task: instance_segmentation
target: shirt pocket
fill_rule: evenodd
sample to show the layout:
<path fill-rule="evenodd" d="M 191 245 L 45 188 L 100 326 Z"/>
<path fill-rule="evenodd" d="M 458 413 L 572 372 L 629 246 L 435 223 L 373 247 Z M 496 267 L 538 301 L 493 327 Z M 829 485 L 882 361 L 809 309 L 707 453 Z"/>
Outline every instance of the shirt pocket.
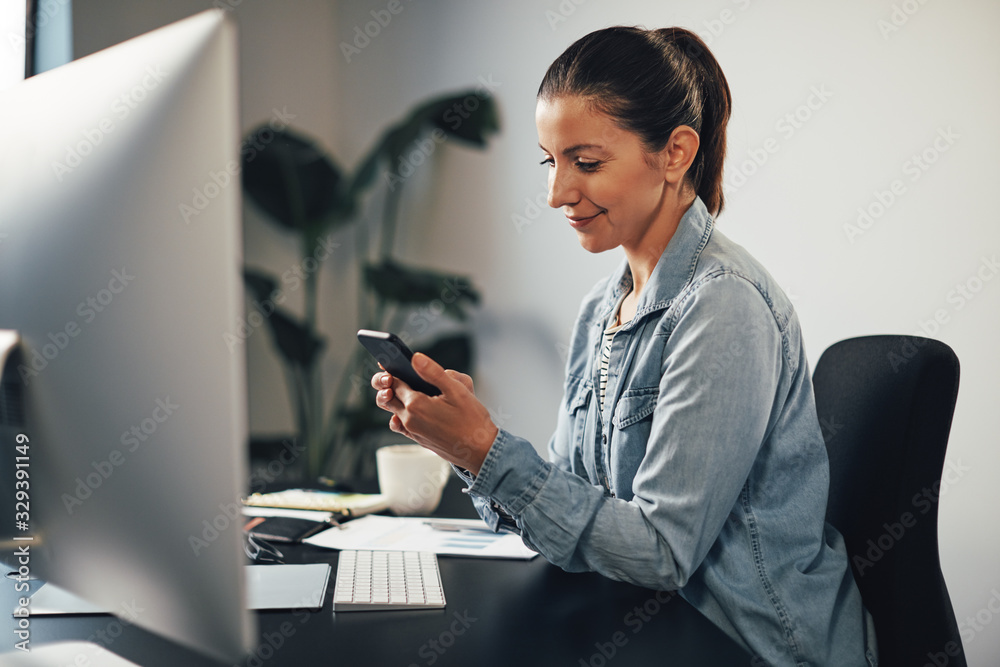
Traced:
<path fill-rule="evenodd" d="M 615 406 L 612 421 L 615 430 L 613 440 L 607 455 L 616 496 L 630 501 L 632 494 L 632 489 L 634 477 L 646 454 L 653 420 L 652 415 L 655 409 L 659 393 L 658 387 L 649 388 L 632 388 L 625 390 Z"/>
<path fill-rule="evenodd" d="M 649 417 L 655 409 L 659 393 L 659 387 L 650 387 L 648 388 L 630 388 L 625 390 L 615 406 L 612 422 L 616 429 L 625 429 Z"/>
<path fill-rule="evenodd" d="M 586 430 L 588 415 L 588 409 L 593 393 L 593 386 L 591 381 L 582 379 L 572 379 L 567 386 L 567 408 L 570 420 L 571 436 L 571 444 L 576 453 L 581 451 Z"/>

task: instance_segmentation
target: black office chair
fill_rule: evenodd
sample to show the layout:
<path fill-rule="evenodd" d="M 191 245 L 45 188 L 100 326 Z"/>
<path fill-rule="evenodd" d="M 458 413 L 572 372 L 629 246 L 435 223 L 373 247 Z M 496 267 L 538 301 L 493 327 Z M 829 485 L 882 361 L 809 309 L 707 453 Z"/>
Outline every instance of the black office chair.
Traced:
<path fill-rule="evenodd" d="M 953 351 L 942 342 L 913 336 L 887 335 L 847 339 L 831 346 L 820 357 L 813 377 L 817 406 L 829 457 L 831 478 L 827 520 L 842 533 L 864 603 L 874 618 L 882 667 L 910 667 L 931 661 L 930 655 L 950 667 L 967 667 L 959 630 L 940 565 L 937 538 L 938 494 L 947 444 L 959 383 L 959 362 Z"/>

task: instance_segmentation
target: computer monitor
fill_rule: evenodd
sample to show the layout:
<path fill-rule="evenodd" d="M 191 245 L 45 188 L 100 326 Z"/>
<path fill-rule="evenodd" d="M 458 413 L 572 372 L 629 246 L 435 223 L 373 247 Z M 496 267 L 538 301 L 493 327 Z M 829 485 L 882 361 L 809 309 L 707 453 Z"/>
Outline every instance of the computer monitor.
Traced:
<path fill-rule="evenodd" d="M 8 362 L 0 461 L 6 491 L 0 512 L 14 519 L 18 499 L 27 506 L 10 529 L 18 541 L 0 536 L 12 549 L 30 548 L 29 571 L 109 610 L 142 609 L 131 622 L 217 658 L 233 662 L 248 654 L 256 633 L 246 605 L 239 499 L 248 483 L 245 357 L 228 349 L 223 336 L 237 326 L 243 311 L 236 28 L 228 13 L 213 9 L 19 83 L 0 95 L 0 289 L 0 329 L 19 335 L 20 349 Z"/>

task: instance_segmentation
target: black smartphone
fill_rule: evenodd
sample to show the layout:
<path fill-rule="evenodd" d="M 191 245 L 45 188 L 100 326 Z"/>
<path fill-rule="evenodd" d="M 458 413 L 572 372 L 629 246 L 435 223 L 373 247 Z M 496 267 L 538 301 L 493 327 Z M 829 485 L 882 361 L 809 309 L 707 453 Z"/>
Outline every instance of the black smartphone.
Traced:
<path fill-rule="evenodd" d="M 358 331 L 357 335 L 360 342 L 387 372 L 405 382 L 412 388 L 430 396 L 435 396 L 441 393 L 438 388 L 419 377 L 411 364 L 413 353 L 399 337 L 392 333 L 363 329 Z"/>

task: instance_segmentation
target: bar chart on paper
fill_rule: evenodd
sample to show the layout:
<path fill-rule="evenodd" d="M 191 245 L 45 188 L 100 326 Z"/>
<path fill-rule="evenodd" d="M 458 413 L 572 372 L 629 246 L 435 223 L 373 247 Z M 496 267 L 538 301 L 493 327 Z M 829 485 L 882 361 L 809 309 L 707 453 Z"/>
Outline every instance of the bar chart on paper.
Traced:
<path fill-rule="evenodd" d="M 447 555 L 528 560 L 538 554 L 526 547 L 518 535 L 492 533 L 481 520 L 451 519 L 430 519 L 369 515 L 343 524 L 340 528 L 330 529 L 306 539 L 306 543 L 327 548 L 346 550 L 424 551 L 442 555 Z"/>

